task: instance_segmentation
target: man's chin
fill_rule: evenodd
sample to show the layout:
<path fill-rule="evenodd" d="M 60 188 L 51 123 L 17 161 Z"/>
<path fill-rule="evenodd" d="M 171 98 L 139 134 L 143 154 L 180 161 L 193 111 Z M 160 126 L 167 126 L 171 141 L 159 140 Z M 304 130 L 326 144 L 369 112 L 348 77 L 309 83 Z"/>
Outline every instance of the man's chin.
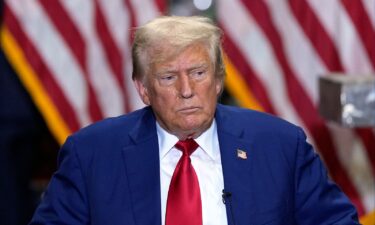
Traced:
<path fill-rule="evenodd" d="M 180 129 L 180 131 L 182 131 L 187 134 L 191 134 L 194 136 L 198 136 L 202 133 L 209 128 L 209 123 L 204 121 L 199 120 L 195 120 L 191 119 L 192 120 L 185 120 L 183 124 L 181 124 Z"/>

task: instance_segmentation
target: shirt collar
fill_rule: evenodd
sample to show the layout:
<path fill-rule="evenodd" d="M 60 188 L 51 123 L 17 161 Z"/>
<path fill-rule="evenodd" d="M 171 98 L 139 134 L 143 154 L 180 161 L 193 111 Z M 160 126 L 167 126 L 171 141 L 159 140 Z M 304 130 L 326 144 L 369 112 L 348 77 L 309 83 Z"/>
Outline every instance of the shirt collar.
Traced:
<path fill-rule="evenodd" d="M 213 121 L 209 129 L 208 129 L 204 132 L 197 138 L 195 140 L 203 150 L 207 153 L 210 158 L 214 160 L 217 159 L 219 152 L 219 148 L 217 132 L 217 127 L 216 122 L 214 119 Z"/>
<path fill-rule="evenodd" d="M 216 122 L 214 119 L 210 127 L 197 138 L 195 140 L 198 144 L 208 156 L 214 160 L 219 156 L 219 146 L 217 132 L 217 127 Z M 177 137 L 169 133 L 164 129 L 160 126 L 158 122 L 156 122 L 156 126 L 159 146 L 159 153 L 160 159 L 163 159 L 179 140 Z"/>
<path fill-rule="evenodd" d="M 177 143 L 178 139 L 177 137 L 169 133 L 164 129 L 160 126 L 158 122 L 156 122 L 156 127 L 158 139 L 159 147 L 159 151 L 160 159 L 163 159 L 168 152 L 173 148 L 176 143 Z"/>

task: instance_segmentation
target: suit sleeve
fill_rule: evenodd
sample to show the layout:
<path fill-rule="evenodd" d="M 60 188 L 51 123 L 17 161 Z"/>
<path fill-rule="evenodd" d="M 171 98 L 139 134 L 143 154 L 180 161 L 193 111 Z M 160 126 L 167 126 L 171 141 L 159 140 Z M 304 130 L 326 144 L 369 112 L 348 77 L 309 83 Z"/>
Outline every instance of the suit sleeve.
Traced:
<path fill-rule="evenodd" d="M 51 224 L 89 224 L 88 218 L 88 204 L 86 192 L 85 181 L 79 160 L 77 156 L 73 140 L 70 137 L 61 148 L 58 159 L 58 169 L 51 179 L 47 189 L 45 192 L 41 203 L 35 212 L 30 225 Z"/>
<path fill-rule="evenodd" d="M 331 224 L 350 225 L 359 224 L 356 210 L 349 200 L 336 184 L 331 181 L 327 175 L 327 172 L 322 162 L 319 157 L 312 148 L 306 141 L 306 136 L 301 129 L 298 135 L 298 141 L 295 172 L 295 219 L 297 223 L 303 225 Z"/>

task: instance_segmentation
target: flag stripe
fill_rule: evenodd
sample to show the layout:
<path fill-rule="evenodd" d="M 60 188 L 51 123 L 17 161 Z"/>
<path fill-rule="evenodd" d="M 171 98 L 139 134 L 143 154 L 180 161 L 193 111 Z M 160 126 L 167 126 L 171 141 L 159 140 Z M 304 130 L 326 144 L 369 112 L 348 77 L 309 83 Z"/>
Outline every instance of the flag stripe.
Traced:
<path fill-rule="evenodd" d="M 372 27 L 375 28 L 375 0 L 361 0 L 367 13 L 367 15 L 371 18 L 369 18 L 372 24 Z"/>
<path fill-rule="evenodd" d="M 233 42 L 238 44 L 238 49 L 240 49 L 247 64 L 252 66 L 254 73 L 251 77 L 253 78 L 257 78 L 269 95 L 274 112 L 273 113 L 281 116 L 292 122 L 301 124 L 294 110 L 286 96 L 286 88 L 284 84 L 285 82 L 282 75 L 280 77 L 281 70 L 274 57 L 272 49 L 267 40 L 260 30 L 260 29 L 249 13 L 239 4 L 232 4 L 229 2 L 224 2 L 226 3 L 218 8 L 220 14 L 225 14 L 228 10 L 237 12 L 231 18 L 231 20 L 223 20 L 221 22 L 225 32 L 233 35 L 230 38 Z M 232 19 L 241 22 L 233 24 L 231 21 Z M 233 46 L 229 49 L 235 49 Z M 246 42 L 242 41 L 246 38 Z M 236 56 L 236 53 L 231 56 Z M 235 59 L 234 63 L 238 61 Z"/>
<path fill-rule="evenodd" d="M 323 64 L 319 57 L 316 53 L 313 45 L 309 41 L 295 19 L 286 1 L 268 0 L 266 2 L 269 9 L 272 21 L 274 22 L 275 28 L 280 36 L 280 40 L 285 54 L 284 56 L 291 69 L 299 82 L 306 92 L 306 95 L 310 98 L 312 103 L 314 104 L 319 100 L 317 99 L 318 93 L 318 79 L 319 73 L 325 72 Z M 283 77 L 282 71 L 277 76 Z M 299 45 L 294 44 L 299 42 Z"/>
<path fill-rule="evenodd" d="M 105 117 L 115 116 L 124 113 L 125 106 L 124 105 L 126 100 L 120 87 L 108 63 L 112 59 L 107 59 L 96 31 L 95 22 L 95 6 L 93 5 L 93 1 L 62 1 L 61 3 L 68 12 L 74 22 L 79 29 L 83 38 L 84 38 L 87 48 L 87 61 L 86 61 L 91 81 L 95 92 L 96 92 L 99 104 Z"/>
<path fill-rule="evenodd" d="M 39 60 L 49 69 L 51 75 L 60 87 L 65 96 L 67 101 L 76 113 L 77 118 L 80 126 L 88 124 L 91 120 L 87 107 L 87 88 L 82 71 L 68 47 L 54 26 L 51 22 L 38 1 L 31 1 L 13 0 L 7 3 L 18 20 L 20 27 L 38 52 L 41 58 L 33 59 L 38 66 Z M 59 52 L 55 50 L 59 48 Z M 59 102 L 55 102 L 55 104 L 59 104 Z M 49 34 L 47 35 L 40 35 L 42 34 Z"/>
<path fill-rule="evenodd" d="M 82 69 L 87 82 L 88 94 L 88 106 L 90 114 L 92 120 L 95 121 L 99 120 L 103 118 L 103 114 L 98 104 L 96 95 L 94 92 L 88 73 L 87 67 L 85 63 L 87 59 L 86 54 L 86 50 L 85 46 L 84 41 L 76 27 L 67 13 L 61 5 L 59 1 L 47 1 L 39 0 L 40 4 L 44 7 L 45 11 L 58 30 L 59 30 L 60 34 L 68 45 L 79 63 Z"/>
<path fill-rule="evenodd" d="M 122 52 L 120 52 L 123 56 L 126 52 L 123 50 L 129 46 L 128 40 L 130 31 L 131 24 L 130 26 L 130 18 L 129 11 L 126 5 L 124 0 L 111 0 L 111 4 L 106 4 L 109 2 L 106 0 L 97 0 L 99 4 L 98 5 L 102 11 L 103 15 L 103 19 L 108 29 L 108 35 L 112 36 L 116 47 Z"/>
<path fill-rule="evenodd" d="M 136 27 L 138 23 L 137 19 L 136 18 L 135 11 L 133 7 L 133 6 L 130 1 L 132 0 L 124 0 L 126 5 L 128 9 L 128 11 L 130 18 L 130 23 L 131 27 Z M 132 36 L 133 35 L 130 35 L 129 40 L 130 44 L 133 41 Z"/>
<path fill-rule="evenodd" d="M 375 31 L 363 5 L 361 1 L 360 0 L 356 1 L 350 0 L 341 0 L 347 12 L 351 18 L 360 37 L 373 66 L 374 69 L 375 67 Z"/>
<path fill-rule="evenodd" d="M 148 22 L 149 22 L 150 19 L 156 17 L 159 13 L 157 6 L 155 3 L 155 1 L 143 0 L 130 0 L 130 3 L 133 7 L 130 9 L 134 10 L 135 17 L 136 19 L 137 25 L 142 25 Z"/>
<path fill-rule="evenodd" d="M 325 63 L 330 71 L 342 71 L 343 69 L 335 44 L 319 21 L 315 13 L 314 12 L 305 0 L 290 0 L 288 2 L 293 13 L 306 35 L 314 46 L 318 53 L 320 57 Z"/>
<path fill-rule="evenodd" d="M 250 2 L 244 0 L 243 3 L 248 9 L 262 28 L 270 42 L 274 50 L 274 52 L 282 68 L 286 83 L 289 97 L 294 106 L 297 110 L 297 112 L 302 119 L 313 136 L 323 157 L 327 163 L 328 167 L 332 176 L 344 189 L 346 193 L 354 199 L 357 199 L 357 206 L 359 211 L 364 212 L 364 208 L 360 201 L 358 201 L 359 197 L 357 192 L 350 181 L 346 172 L 344 171 L 340 162 L 336 157 L 335 148 L 333 144 L 331 135 L 328 129 L 319 117 L 316 109 L 297 80 L 286 59 L 280 36 L 279 35 L 271 19 L 271 17 L 266 5 L 260 0 Z M 330 169 L 334 166 L 340 169 Z"/>
<path fill-rule="evenodd" d="M 360 128 L 356 129 L 357 133 L 361 136 L 363 143 L 366 147 L 368 155 L 369 158 L 372 163 L 371 165 L 372 165 L 373 174 L 375 175 L 375 141 L 373 132 L 368 128 Z"/>
<path fill-rule="evenodd" d="M 132 75 L 132 67 L 131 52 L 131 48 L 130 46 L 125 50 L 125 54 L 127 55 L 126 67 L 127 71 L 126 70 L 127 77 L 126 75 L 128 89 L 135 95 L 137 95 L 137 97 L 134 97 L 134 96 L 130 98 L 133 108 L 139 108 L 144 105 L 142 101 L 138 96 L 137 94 L 137 90 L 135 89 L 135 85 L 133 84 Z M 130 20 L 130 25 L 133 29 L 129 30 L 128 35 L 126 41 L 130 43 L 132 43 L 133 39 L 134 29 L 137 25 L 138 24 L 136 20 L 135 12 L 132 5 L 129 0 L 124 0 L 125 4 L 127 7 Z"/>
<path fill-rule="evenodd" d="M 128 98 L 126 99 L 131 108 L 132 109 L 136 109 L 144 106 L 133 84 L 133 81 L 131 76 L 132 72 L 131 49 L 131 40 L 133 31 L 133 27 L 137 25 L 135 19 L 130 16 L 133 15 L 132 9 L 127 6 L 125 0 L 113 0 L 112 3 L 114 4 L 107 4 L 107 0 L 99 0 L 100 6 L 103 10 L 106 21 L 108 22 L 107 25 L 118 47 L 121 51 L 122 57 L 123 57 L 124 77 L 125 86 L 127 90 Z"/>
<path fill-rule="evenodd" d="M 124 99 L 128 99 L 127 89 L 125 85 L 123 70 L 124 71 L 123 65 L 123 60 L 124 60 L 120 51 L 116 45 L 111 35 L 107 25 L 105 22 L 103 13 L 101 9 L 98 4 L 98 0 L 94 0 L 95 12 L 95 19 L 96 31 L 99 38 L 103 47 L 106 56 L 107 62 L 110 66 L 119 86 L 123 93 Z M 125 105 L 124 112 L 130 112 L 130 106 L 128 101 L 125 101 Z"/>
<path fill-rule="evenodd" d="M 249 65 L 244 58 L 244 57 L 240 51 L 238 50 L 236 45 L 232 42 L 230 37 L 226 35 L 225 39 L 224 46 L 223 46 L 225 50 L 229 57 L 235 57 L 236 59 L 233 63 L 241 74 L 243 74 L 246 81 L 250 88 L 249 88 L 254 94 L 261 104 L 262 106 L 267 112 L 276 114 L 275 113 L 275 111 L 270 101 L 267 93 L 261 82 L 260 82 L 254 74 L 253 70 Z M 226 33 L 225 29 L 224 28 L 224 33 Z"/>
<path fill-rule="evenodd" d="M 359 73 L 357 72 L 368 73 L 373 72 L 373 68 L 359 37 L 355 30 L 351 21 L 342 5 L 339 0 L 331 1 L 325 1 L 323 8 L 320 1 L 312 0 L 306 0 L 314 11 L 331 38 L 334 42 L 339 53 L 340 59 L 346 73 L 352 73 Z"/>
<path fill-rule="evenodd" d="M 167 12 L 167 1 L 163 0 L 156 0 L 155 3 L 157 5 L 158 11 L 162 14 L 166 14 Z"/>
<path fill-rule="evenodd" d="M 39 81 L 43 84 L 45 90 L 51 98 L 57 108 L 58 108 L 59 112 L 66 122 L 71 132 L 72 131 L 76 131 L 80 126 L 74 111 L 68 102 L 64 94 L 61 90 L 58 84 L 45 64 L 43 63 L 39 54 L 35 47 L 22 30 L 19 23 L 10 8 L 6 4 L 4 7 L 4 22 L 7 26 L 9 30 L 14 36 L 15 39 L 22 49 L 27 49 L 27 51 L 24 51 L 25 57 L 34 71 L 38 71 L 38 73 L 34 73 Z"/>

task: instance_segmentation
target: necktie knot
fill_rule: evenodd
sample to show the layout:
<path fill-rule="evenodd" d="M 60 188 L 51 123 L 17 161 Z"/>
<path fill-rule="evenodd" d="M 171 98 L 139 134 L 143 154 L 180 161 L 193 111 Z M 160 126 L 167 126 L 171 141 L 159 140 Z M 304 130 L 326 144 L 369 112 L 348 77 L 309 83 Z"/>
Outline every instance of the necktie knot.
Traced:
<path fill-rule="evenodd" d="M 194 139 L 187 139 L 183 141 L 181 140 L 180 140 L 176 143 L 175 147 L 183 152 L 183 154 L 189 156 L 196 150 L 199 145 L 196 143 Z"/>

